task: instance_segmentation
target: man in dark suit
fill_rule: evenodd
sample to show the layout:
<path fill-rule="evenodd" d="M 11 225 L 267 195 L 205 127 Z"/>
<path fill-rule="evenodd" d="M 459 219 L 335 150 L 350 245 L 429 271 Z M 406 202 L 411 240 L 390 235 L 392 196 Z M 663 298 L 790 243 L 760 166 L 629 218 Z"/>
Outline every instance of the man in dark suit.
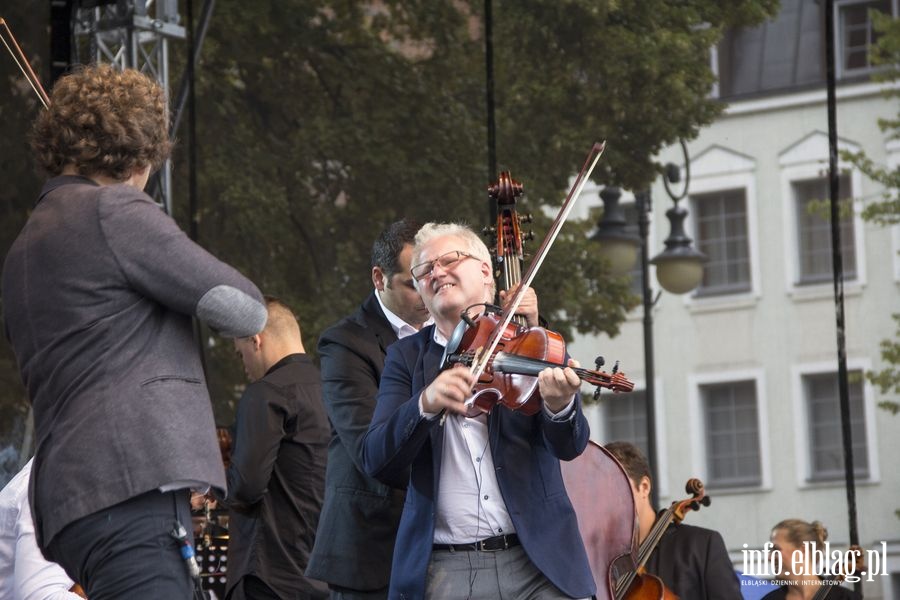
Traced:
<path fill-rule="evenodd" d="M 417 233 L 411 273 L 435 323 L 389 347 L 371 427 L 363 440 L 363 464 L 368 474 L 390 482 L 410 469 L 409 484 L 394 555 L 389 597 L 393 599 L 531 598 L 556 599 L 588 597 L 596 591 L 573 511 L 564 487 L 558 461 L 575 458 L 587 445 L 589 428 L 581 409 L 578 376 L 569 368 L 547 368 L 537 377 L 543 407 L 531 417 L 499 406 L 488 415 L 465 416 L 474 381 L 468 368 L 452 368 L 439 372 L 442 354 L 463 312 L 494 300 L 491 256 L 479 237 L 467 227 L 453 224 L 427 224 Z M 526 320 L 531 327 L 537 324 L 537 301 L 530 289 Z"/>
<path fill-rule="evenodd" d="M 267 315 L 258 289 L 245 277 L 192 242 L 142 190 L 152 169 L 162 163 L 170 149 L 165 91 L 153 80 L 134 70 L 117 71 L 108 65 L 83 68 L 55 83 L 49 108 L 38 115 L 32 140 L 37 159 L 51 176 L 6 260 L 1 281 L 5 324 L 34 412 L 36 447 L 31 480 L 31 503 L 37 541 L 46 557 L 60 564 L 93 600 L 187 598 L 193 586 L 175 534 L 191 530 L 189 488 L 226 487 L 210 401 L 190 317 L 197 316 L 228 337 L 253 335 L 262 329 Z"/>
<path fill-rule="evenodd" d="M 740 582 L 733 567 L 721 535 L 716 531 L 680 523 L 673 523 L 668 528 L 648 560 L 646 571 L 659 577 L 666 586 L 680 598 L 702 600 L 736 600 L 741 598 Z M 605 446 L 620 462 L 631 480 L 638 516 L 640 542 L 644 541 L 656 521 L 657 512 L 650 502 L 651 485 L 649 464 L 640 449 L 627 442 L 612 442 Z"/>
<path fill-rule="evenodd" d="M 228 492 L 225 502 L 229 509 L 229 536 L 226 598 L 233 600 L 316 600 L 328 597 L 325 583 L 305 577 L 304 573 L 313 544 L 323 499 L 329 429 L 321 395 L 320 373 L 304 350 L 299 325 L 291 310 L 277 299 L 266 297 L 268 318 L 265 329 L 257 335 L 234 340 L 234 344 L 250 382 L 238 403 L 231 459 L 227 472 Z"/>
<path fill-rule="evenodd" d="M 399 338 L 414 334 L 429 317 L 409 272 L 412 245 L 419 224 L 404 219 L 392 224 L 377 237 L 372 250 L 371 273 L 374 290 L 356 312 L 329 328 L 320 336 L 318 349 L 321 360 L 324 401 L 333 427 L 327 466 L 325 500 L 319 523 L 319 530 L 307 571 L 307 575 L 328 582 L 333 600 L 379 600 L 387 597 L 394 543 L 405 496 L 406 479 L 402 477 L 391 487 L 363 473 L 360 457 L 361 440 L 371 421 L 387 348 Z"/>

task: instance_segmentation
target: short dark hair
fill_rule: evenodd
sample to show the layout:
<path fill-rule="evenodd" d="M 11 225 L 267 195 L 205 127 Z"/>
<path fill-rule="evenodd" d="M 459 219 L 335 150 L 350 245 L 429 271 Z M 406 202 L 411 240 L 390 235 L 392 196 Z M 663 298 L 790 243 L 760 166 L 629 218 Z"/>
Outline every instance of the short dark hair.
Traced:
<path fill-rule="evenodd" d="M 79 68 L 59 80 L 51 91 L 51 105 L 37 116 L 32 133 L 32 147 L 39 165 L 44 171 L 53 176 L 60 174 L 67 165 L 73 165 L 80 175 L 104 175 L 118 181 L 126 180 L 136 170 L 149 166 L 155 171 L 170 154 L 171 144 L 168 133 L 168 116 L 165 91 L 160 84 L 141 72 L 131 69 L 119 71 L 109 65 L 91 65 Z"/>
<path fill-rule="evenodd" d="M 416 233 L 421 226 L 419 222 L 413 219 L 405 218 L 391 224 L 379 234 L 372 247 L 371 265 L 374 269 L 377 265 L 389 278 L 399 271 L 399 256 L 406 245 L 413 245 Z"/>
<path fill-rule="evenodd" d="M 645 476 L 652 482 L 648 460 L 643 453 L 638 447 L 631 443 L 623 441 L 614 441 L 603 446 L 619 461 L 634 484 L 637 487 Z"/>

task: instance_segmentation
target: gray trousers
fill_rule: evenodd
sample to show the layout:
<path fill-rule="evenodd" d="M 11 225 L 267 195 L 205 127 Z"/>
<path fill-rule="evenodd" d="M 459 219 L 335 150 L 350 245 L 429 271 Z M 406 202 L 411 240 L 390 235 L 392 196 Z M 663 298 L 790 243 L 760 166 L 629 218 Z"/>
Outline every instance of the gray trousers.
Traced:
<path fill-rule="evenodd" d="M 493 552 L 436 550 L 432 552 L 426 583 L 426 599 L 434 600 L 571 600 L 554 585 L 532 564 L 521 545 L 509 549 Z"/>

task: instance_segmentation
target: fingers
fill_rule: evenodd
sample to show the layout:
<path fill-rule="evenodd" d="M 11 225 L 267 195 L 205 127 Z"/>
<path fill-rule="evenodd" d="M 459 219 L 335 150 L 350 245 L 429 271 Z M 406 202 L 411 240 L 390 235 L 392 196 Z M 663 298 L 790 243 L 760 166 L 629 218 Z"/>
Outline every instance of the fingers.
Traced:
<path fill-rule="evenodd" d="M 537 296 L 533 288 L 528 287 L 525 291 L 516 312 L 525 317 L 528 326 L 535 327 L 539 325 L 539 313 Z M 519 289 L 520 283 L 515 286 L 508 291 L 500 291 L 500 295 L 501 307 L 506 310 Z"/>
<path fill-rule="evenodd" d="M 570 368 L 553 367 L 544 369 L 538 376 L 539 389 L 543 400 L 551 411 L 556 412 L 567 405 L 580 388 L 581 382 L 577 374 Z M 570 361 L 570 366 L 578 366 L 576 360 L 574 365 Z"/>
<path fill-rule="evenodd" d="M 464 404 L 465 400 L 471 396 L 474 379 L 472 374 L 468 369 L 462 368 L 445 370 L 425 389 L 422 404 L 424 412 L 437 413 L 443 410 L 459 414 L 465 414 L 467 409 Z"/>

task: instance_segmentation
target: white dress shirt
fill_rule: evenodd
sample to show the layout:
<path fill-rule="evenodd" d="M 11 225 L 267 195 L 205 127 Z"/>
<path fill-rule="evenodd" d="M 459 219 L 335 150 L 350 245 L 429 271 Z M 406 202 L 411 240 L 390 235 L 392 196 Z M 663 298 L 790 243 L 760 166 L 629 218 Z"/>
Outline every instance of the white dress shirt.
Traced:
<path fill-rule="evenodd" d="M 448 415 L 445 420 L 441 464 L 435 520 L 434 544 L 462 544 L 475 542 L 490 537 L 514 533 L 515 529 L 500 490 L 489 444 L 489 437 L 486 413 L 471 418 L 460 415 Z M 574 397 L 572 401 L 558 413 L 552 413 L 544 405 L 542 410 L 554 420 L 564 420 L 573 417 Z M 435 327 L 433 339 L 437 343 L 445 347 L 447 340 Z M 437 418 L 436 414 L 424 412 L 421 395 L 419 401 L 420 414 L 427 418 Z"/>
<path fill-rule="evenodd" d="M 375 294 L 377 300 L 389 323 L 397 336 L 398 340 L 417 333 L 419 330 L 415 328 L 406 322 L 400 317 L 387 308 L 381 299 L 378 291 L 376 289 Z M 421 327 L 427 326 L 433 323 L 433 319 L 429 318 Z"/>
<path fill-rule="evenodd" d="M 23 469 L 0 492 L 0 600 L 80 600 L 80 596 L 68 591 L 75 584 L 59 565 L 46 560 L 37 546 L 28 498 L 28 489 L 32 463 L 30 459 Z"/>

